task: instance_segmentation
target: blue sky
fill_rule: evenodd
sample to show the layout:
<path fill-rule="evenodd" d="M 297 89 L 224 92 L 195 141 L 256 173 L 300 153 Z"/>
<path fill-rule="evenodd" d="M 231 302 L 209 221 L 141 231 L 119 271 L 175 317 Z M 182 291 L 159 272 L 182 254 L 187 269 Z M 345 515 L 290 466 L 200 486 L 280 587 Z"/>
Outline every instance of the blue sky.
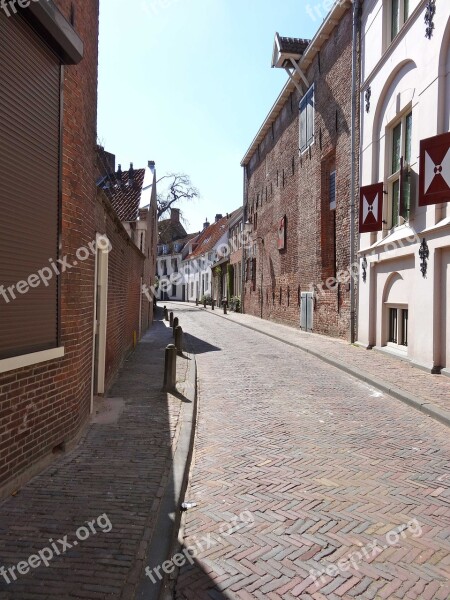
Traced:
<path fill-rule="evenodd" d="M 148 160 L 155 160 L 159 177 L 170 172 L 188 173 L 202 198 L 181 206 L 190 231 L 200 230 L 206 216 L 210 221 L 217 214 L 230 212 L 242 204 L 242 169 L 239 163 L 287 79 L 284 71 L 270 68 L 274 34 L 311 38 L 318 28 L 321 19 L 311 17 L 307 10 L 308 3 L 322 18 L 326 15 L 321 3 L 310 0 L 129 0 L 100 0 L 100 37 L 98 138 L 107 150 L 114 154 L 124 170 L 132 161 L 135 168 L 146 166 Z"/>

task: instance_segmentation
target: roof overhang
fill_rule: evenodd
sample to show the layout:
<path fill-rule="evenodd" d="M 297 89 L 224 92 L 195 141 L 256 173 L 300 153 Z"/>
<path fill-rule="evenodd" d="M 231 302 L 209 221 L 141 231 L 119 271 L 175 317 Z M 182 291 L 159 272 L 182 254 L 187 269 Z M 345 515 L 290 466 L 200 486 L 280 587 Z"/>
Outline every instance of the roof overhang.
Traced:
<path fill-rule="evenodd" d="M 336 0 L 330 11 L 303 54 L 297 62 L 299 69 L 294 71 L 285 85 L 243 158 L 241 162 L 241 166 L 246 166 L 249 162 L 280 113 L 285 103 L 296 87 L 296 83 L 301 81 L 300 71 L 305 73 L 320 50 L 330 35 L 345 13 L 352 4 L 352 0 Z M 274 48 L 274 52 L 273 61 L 276 53 Z"/>

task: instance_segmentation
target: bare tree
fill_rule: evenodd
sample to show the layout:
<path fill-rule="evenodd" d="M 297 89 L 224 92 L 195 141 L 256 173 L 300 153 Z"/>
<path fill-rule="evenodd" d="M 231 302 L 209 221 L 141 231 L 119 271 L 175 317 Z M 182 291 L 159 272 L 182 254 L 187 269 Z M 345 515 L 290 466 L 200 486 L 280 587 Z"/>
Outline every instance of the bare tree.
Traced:
<path fill-rule="evenodd" d="M 183 200 L 192 200 L 199 197 L 199 192 L 197 188 L 193 186 L 189 176 L 185 174 L 175 173 L 170 173 L 158 179 L 157 183 L 168 178 L 169 181 L 167 186 L 162 192 L 158 193 L 157 204 L 158 204 L 157 211 L 158 220 L 159 220 L 168 213 L 173 205 Z"/>

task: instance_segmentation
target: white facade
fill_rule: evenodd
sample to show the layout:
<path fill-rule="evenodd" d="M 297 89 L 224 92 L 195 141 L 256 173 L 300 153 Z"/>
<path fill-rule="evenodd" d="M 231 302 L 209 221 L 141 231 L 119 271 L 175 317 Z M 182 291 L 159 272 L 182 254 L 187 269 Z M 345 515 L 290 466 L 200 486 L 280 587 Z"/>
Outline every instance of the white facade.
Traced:
<path fill-rule="evenodd" d="M 228 228 L 212 248 L 197 256 L 188 260 L 183 261 L 182 269 L 187 281 L 186 298 L 189 301 L 201 301 L 203 296 L 209 296 L 213 297 L 213 276 L 211 266 L 223 257 L 223 249 L 227 246 L 228 240 Z"/>
<path fill-rule="evenodd" d="M 181 252 L 175 252 L 169 253 L 169 245 L 161 245 L 157 247 L 162 253 L 157 256 L 157 264 L 156 275 L 158 279 L 157 300 L 184 300 L 183 283 L 181 277 L 180 269 L 183 258 Z M 176 241 L 173 246 L 176 248 Z M 179 245 L 184 247 L 184 244 Z"/>
<path fill-rule="evenodd" d="M 358 341 L 364 346 L 381 348 L 397 354 L 430 371 L 441 367 L 450 374 L 450 200 L 441 204 L 418 207 L 420 141 L 450 131 L 450 1 L 437 0 L 433 31 L 430 40 L 425 35 L 426 0 L 399 0 L 397 16 L 391 14 L 395 4 L 390 0 L 365 0 L 362 9 L 361 88 L 361 187 L 383 182 L 383 231 L 360 234 L 359 271 Z M 428 246 L 429 255 L 425 277 L 421 271 L 420 245 L 424 238 Z M 404 188 L 399 187 L 398 162 L 400 155 L 404 160 L 406 178 Z M 403 188 L 404 214 L 399 216 L 395 200 L 398 196 Z"/>

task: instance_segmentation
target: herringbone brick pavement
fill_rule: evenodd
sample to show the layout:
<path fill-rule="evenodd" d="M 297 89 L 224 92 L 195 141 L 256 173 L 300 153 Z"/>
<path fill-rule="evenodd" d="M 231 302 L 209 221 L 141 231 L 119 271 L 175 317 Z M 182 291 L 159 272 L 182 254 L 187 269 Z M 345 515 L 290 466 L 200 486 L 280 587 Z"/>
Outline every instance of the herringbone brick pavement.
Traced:
<path fill-rule="evenodd" d="M 411 408 L 303 352 L 223 319 L 213 318 L 196 309 L 172 305 L 191 337 L 190 341 L 197 354 L 199 385 L 199 419 L 193 468 L 188 496 L 199 505 L 186 514 L 184 545 L 198 549 L 195 564 L 181 567 L 175 593 L 177 600 L 225 599 L 288 599 L 338 600 L 367 599 L 450 600 L 450 446 L 448 429 Z M 248 525 L 249 513 L 255 523 Z"/>

